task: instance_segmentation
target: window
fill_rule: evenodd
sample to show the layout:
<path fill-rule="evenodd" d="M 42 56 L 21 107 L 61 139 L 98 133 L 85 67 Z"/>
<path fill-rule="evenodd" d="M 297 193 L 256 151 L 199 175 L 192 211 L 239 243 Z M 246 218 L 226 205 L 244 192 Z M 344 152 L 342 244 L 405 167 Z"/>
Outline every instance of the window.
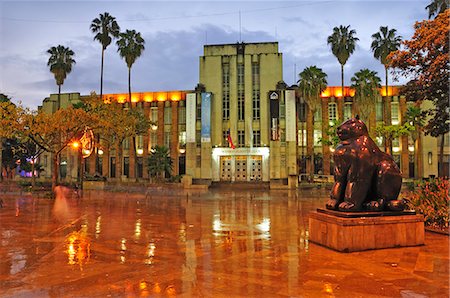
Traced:
<path fill-rule="evenodd" d="M 253 120 L 259 120 L 260 118 L 260 91 L 258 90 L 253 90 Z"/>
<path fill-rule="evenodd" d="M 186 131 L 180 131 L 179 134 L 179 145 L 182 146 L 186 145 Z"/>
<path fill-rule="evenodd" d="M 229 64 L 225 62 L 222 66 L 222 111 L 223 115 L 222 116 L 224 120 L 228 120 L 229 119 L 230 111 L 230 83 L 229 81 L 230 77 Z"/>
<path fill-rule="evenodd" d="M 178 124 L 186 124 L 186 109 L 183 105 L 183 107 L 179 107 L 178 110 Z"/>
<path fill-rule="evenodd" d="M 243 121 L 245 118 L 245 100 L 244 91 L 242 90 L 238 90 L 238 120 L 239 120 Z"/>
<path fill-rule="evenodd" d="M 130 146 L 130 142 L 129 138 L 125 138 L 123 141 L 122 146 L 124 147 L 121 147 L 125 150 L 129 150 Z"/>
<path fill-rule="evenodd" d="M 139 149 L 143 149 L 144 143 L 143 137 L 144 136 L 141 135 L 137 136 L 135 140 L 136 140 L 136 148 Z"/>
<path fill-rule="evenodd" d="M 316 123 L 322 121 L 322 111 L 321 107 L 318 107 L 315 113 L 314 114 L 314 120 Z"/>
<path fill-rule="evenodd" d="M 172 121 L 172 108 L 170 107 L 165 107 L 164 110 L 164 124 L 166 124 L 170 125 Z"/>
<path fill-rule="evenodd" d="M 337 119 L 337 104 L 333 102 L 332 102 L 328 104 L 328 109 L 329 125 L 332 126 L 334 125 Z"/>
<path fill-rule="evenodd" d="M 301 146 L 306 146 L 307 138 L 307 134 L 306 129 L 299 129 L 298 132 L 298 145 Z"/>
<path fill-rule="evenodd" d="M 240 147 L 244 147 L 245 145 L 245 131 L 241 130 L 238 130 L 238 145 L 236 146 Z"/>
<path fill-rule="evenodd" d="M 321 144 L 322 143 L 318 141 L 322 138 L 322 131 L 317 129 L 315 129 L 314 132 L 314 146 L 320 146 Z"/>
<path fill-rule="evenodd" d="M 222 118 L 223 116 L 223 120 L 229 120 L 230 112 L 230 97 L 229 90 L 224 90 L 223 93 L 222 101 L 223 107 L 222 114 L 223 112 Z"/>
<path fill-rule="evenodd" d="M 110 157 L 110 176 L 111 178 L 115 178 L 116 176 L 116 158 L 114 157 Z"/>
<path fill-rule="evenodd" d="M 255 130 L 254 132 L 253 130 L 253 146 L 255 147 L 259 147 L 261 143 L 261 137 L 260 132 L 259 130 Z"/>
<path fill-rule="evenodd" d="M 157 139 L 157 133 L 155 132 L 151 132 L 150 135 L 150 142 L 149 147 L 150 149 L 158 144 Z"/>
<path fill-rule="evenodd" d="M 347 120 L 351 118 L 352 116 L 352 103 L 350 102 L 345 102 L 344 105 L 344 120 Z"/>
<path fill-rule="evenodd" d="M 171 145 L 171 132 L 164 132 L 164 141 L 165 147 L 169 149 L 170 151 Z"/>
<path fill-rule="evenodd" d="M 244 65 L 243 63 L 239 63 L 237 66 L 237 80 L 238 88 L 239 90 L 239 84 L 243 89 L 244 81 Z"/>
<path fill-rule="evenodd" d="M 380 100 L 379 99 L 376 103 L 376 121 L 383 121 L 383 102 Z"/>
<path fill-rule="evenodd" d="M 306 103 L 304 102 L 300 102 L 298 106 L 298 113 L 299 121 L 302 122 L 306 122 Z"/>
<path fill-rule="evenodd" d="M 123 175 L 126 175 L 124 176 L 129 177 L 129 157 L 124 157 L 123 160 Z"/>
<path fill-rule="evenodd" d="M 158 108 L 156 107 L 151 107 L 150 112 L 150 121 L 154 122 L 152 123 L 157 123 L 158 121 Z"/>
<path fill-rule="evenodd" d="M 137 178 L 142 178 L 143 176 L 143 157 L 137 157 L 137 162 L 136 160 L 137 166 Z"/>
<path fill-rule="evenodd" d="M 391 121 L 392 125 L 398 125 L 399 123 L 399 103 L 397 102 L 392 102 L 391 105 Z"/>

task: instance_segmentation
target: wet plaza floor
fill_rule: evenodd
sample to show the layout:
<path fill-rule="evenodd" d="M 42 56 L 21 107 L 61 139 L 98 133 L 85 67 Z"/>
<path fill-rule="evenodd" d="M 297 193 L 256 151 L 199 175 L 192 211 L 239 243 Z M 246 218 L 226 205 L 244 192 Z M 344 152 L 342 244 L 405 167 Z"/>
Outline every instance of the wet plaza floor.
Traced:
<path fill-rule="evenodd" d="M 3 196 L 4 205 L 0 212 L 0 297 L 282 297 L 449 297 L 449 238 L 444 235 L 425 232 L 425 246 L 377 250 L 352 253 L 339 253 L 308 242 L 308 213 L 324 204 L 328 193 L 324 190 L 292 191 L 262 191 L 235 189 L 219 189 L 202 192 L 189 192 L 177 189 L 159 189 L 150 189 L 145 193 L 126 193 L 86 192 L 80 200 L 70 195 L 64 210 L 59 212 L 54 200 L 27 196 Z"/>

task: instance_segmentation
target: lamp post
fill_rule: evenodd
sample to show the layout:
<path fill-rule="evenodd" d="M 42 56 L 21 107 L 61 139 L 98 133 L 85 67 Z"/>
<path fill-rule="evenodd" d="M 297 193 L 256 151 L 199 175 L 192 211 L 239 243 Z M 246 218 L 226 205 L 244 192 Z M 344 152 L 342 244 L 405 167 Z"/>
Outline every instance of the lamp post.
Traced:
<path fill-rule="evenodd" d="M 79 189 L 82 190 L 83 188 L 83 159 L 84 161 L 82 154 L 82 147 L 79 141 L 76 141 L 72 143 L 72 148 L 76 150 L 77 150 L 78 167 L 77 172 L 77 181 L 79 184 Z"/>

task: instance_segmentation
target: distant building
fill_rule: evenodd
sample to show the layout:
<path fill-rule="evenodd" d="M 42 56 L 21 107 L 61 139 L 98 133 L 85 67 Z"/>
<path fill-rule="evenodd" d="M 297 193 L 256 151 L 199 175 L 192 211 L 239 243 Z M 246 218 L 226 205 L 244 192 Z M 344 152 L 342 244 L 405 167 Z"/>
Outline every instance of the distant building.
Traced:
<path fill-rule="evenodd" d="M 342 97 L 341 87 L 328 87 L 322 94 L 322 105 L 315 115 L 312 124 L 312 115 L 295 86 L 288 87 L 282 80 L 282 54 L 278 52 L 278 43 L 242 43 L 204 46 L 204 55 L 200 57 L 200 81 L 195 90 L 132 93 L 132 104 L 143 108 L 145 113 L 156 125 L 145 135 L 137 138 L 137 161 L 130 152 L 130 140 L 123 143 L 124 155 L 122 160 L 118 161 L 114 151 L 101 144 L 92 156 L 87 159 L 85 171 L 92 174 L 98 173 L 112 179 L 147 179 L 146 160 L 153 145 L 164 145 L 170 149 L 170 154 L 174 161 L 174 175 L 189 175 L 198 183 L 225 182 L 270 182 L 271 187 L 296 187 L 299 177 L 309 175 L 310 163 L 314 161 L 314 173 L 324 179 L 332 179 L 332 147 L 321 143 L 320 139 L 335 121 L 348 119 L 356 114 L 353 102 L 354 91 L 346 86 Z M 410 136 L 403 136 L 393 141 L 393 157 L 399 165 L 405 177 L 426 177 L 438 174 L 438 139 L 421 134 L 416 148 Z M 368 122 L 373 128 L 377 123 L 396 124 L 402 123 L 408 105 L 413 104 L 400 94 L 398 87 L 389 87 L 388 95 L 383 87 L 378 98 L 374 113 Z M 43 102 L 42 109 L 50 113 L 79 101 L 82 96 L 78 93 L 61 95 L 61 104 L 57 104 L 57 95 L 53 94 Z M 61 156 L 61 176 L 71 180 L 76 176 L 76 154 L 67 149 Z M 43 155 L 40 161 L 46 170 L 43 175 L 50 175 L 50 156 Z M 129 96 L 125 93 L 103 95 L 122 103 Z M 448 171 L 450 153 L 447 134 L 444 154 L 445 166 Z M 115 168 L 118 162 L 122 163 L 124 177 L 117 177 Z M 415 150 L 420 155 L 419 164 L 414 164 Z M 375 138 L 383 151 L 384 143 L 382 138 Z M 422 108 L 428 108 L 432 102 L 422 102 Z M 137 178 L 132 170 L 137 162 Z"/>

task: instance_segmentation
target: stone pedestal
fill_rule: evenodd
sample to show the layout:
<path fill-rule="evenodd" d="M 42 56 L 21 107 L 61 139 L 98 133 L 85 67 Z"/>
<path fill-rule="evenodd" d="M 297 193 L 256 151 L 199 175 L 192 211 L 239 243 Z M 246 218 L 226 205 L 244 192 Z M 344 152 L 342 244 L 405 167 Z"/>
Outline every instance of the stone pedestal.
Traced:
<path fill-rule="evenodd" d="M 319 209 L 309 214 L 309 240 L 314 243 L 342 252 L 351 252 L 375 249 L 424 245 L 424 220 L 422 215 L 417 215 L 413 212 L 372 212 L 350 213 L 331 211 L 323 209 Z"/>

